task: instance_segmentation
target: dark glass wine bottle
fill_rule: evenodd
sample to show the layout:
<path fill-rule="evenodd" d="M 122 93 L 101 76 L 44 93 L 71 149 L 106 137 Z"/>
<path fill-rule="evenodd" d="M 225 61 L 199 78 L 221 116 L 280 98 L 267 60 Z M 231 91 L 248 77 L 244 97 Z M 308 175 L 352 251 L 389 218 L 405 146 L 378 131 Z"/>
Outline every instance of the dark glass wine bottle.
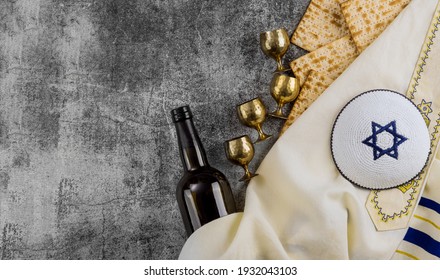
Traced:
<path fill-rule="evenodd" d="M 205 151 L 203 147 L 192 119 L 192 114 L 188 105 L 171 110 L 172 118 L 176 128 L 179 144 L 180 154 L 184 169 L 184 174 L 178 184 L 176 192 L 178 203 L 185 227 L 188 236 L 203 225 L 217 218 L 236 212 L 236 206 L 230 186 L 225 176 L 218 170 L 209 165 Z"/>

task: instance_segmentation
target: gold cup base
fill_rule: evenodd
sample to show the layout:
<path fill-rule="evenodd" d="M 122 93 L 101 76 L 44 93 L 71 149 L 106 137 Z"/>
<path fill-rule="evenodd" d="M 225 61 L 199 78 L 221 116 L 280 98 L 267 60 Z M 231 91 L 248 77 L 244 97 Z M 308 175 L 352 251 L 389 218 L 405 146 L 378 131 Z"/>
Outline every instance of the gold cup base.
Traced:
<path fill-rule="evenodd" d="M 254 142 L 254 144 L 262 142 L 272 137 L 272 135 L 264 134 L 262 135 L 260 135 L 258 139 Z"/>
<path fill-rule="evenodd" d="M 284 115 L 277 112 L 272 112 L 274 113 L 269 113 L 269 116 L 285 120 L 289 119 L 288 118 L 288 117 Z"/>

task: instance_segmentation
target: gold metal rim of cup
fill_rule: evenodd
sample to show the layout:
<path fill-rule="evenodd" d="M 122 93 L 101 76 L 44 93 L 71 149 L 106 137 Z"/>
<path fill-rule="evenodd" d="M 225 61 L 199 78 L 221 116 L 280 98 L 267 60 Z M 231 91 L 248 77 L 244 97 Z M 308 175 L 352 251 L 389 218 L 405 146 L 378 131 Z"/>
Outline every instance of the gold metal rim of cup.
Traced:
<path fill-rule="evenodd" d="M 239 104 L 236 106 L 238 107 L 242 105 L 246 104 L 255 100 L 261 100 L 261 98 L 260 97 L 256 97 L 251 99 L 250 99 Z"/>
<path fill-rule="evenodd" d="M 264 36 L 264 35 L 276 32 L 283 31 L 287 32 L 287 29 L 284 27 L 276 29 L 272 30 L 266 31 L 260 33 L 260 36 Z"/>
<path fill-rule="evenodd" d="M 274 72 L 273 77 L 274 78 L 276 76 L 285 76 L 291 79 L 294 79 L 298 81 L 299 82 L 298 78 L 294 76 L 291 76 L 283 72 L 289 72 L 286 70 L 282 71 L 278 71 Z"/>

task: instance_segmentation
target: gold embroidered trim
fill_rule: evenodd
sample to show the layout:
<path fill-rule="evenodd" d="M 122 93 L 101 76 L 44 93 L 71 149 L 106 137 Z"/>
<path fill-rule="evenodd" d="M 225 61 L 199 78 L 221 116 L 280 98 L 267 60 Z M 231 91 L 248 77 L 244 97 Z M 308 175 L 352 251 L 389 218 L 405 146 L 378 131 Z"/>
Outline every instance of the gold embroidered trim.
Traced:
<path fill-rule="evenodd" d="M 401 217 L 409 214 L 409 210 L 412 205 L 411 203 L 414 199 L 415 198 L 414 194 L 417 192 L 417 188 L 413 187 L 410 189 L 413 191 L 410 195 L 410 199 L 407 200 L 407 205 L 398 213 L 393 213 L 392 215 L 382 212 L 382 207 L 379 206 L 378 195 L 378 191 L 373 191 L 374 195 L 371 201 L 374 205 L 374 209 L 378 209 L 377 215 L 382 216 L 381 220 L 384 222 L 388 222 L 389 220 L 393 220 L 397 218 L 401 218 Z"/>
<path fill-rule="evenodd" d="M 440 11 L 438 8 L 436 11 L 438 15 L 439 16 L 435 17 L 436 21 L 432 24 L 430 30 L 427 34 L 431 33 L 430 37 L 428 34 L 427 39 L 428 39 L 425 45 L 426 48 L 422 51 L 418 62 L 417 69 L 413 75 L 413 79 L 412 77 L 413 83 L 411 83 L 411 84 L 407 93 L 407 97 L 412 100 L 416 98 L 414 96 L 417 91 L 417 88 L 423 72 L 426 61 L 429 57 L 429 52 L 431 52 L 431 48 L 434 43 L 434 39 L 436 36 L 436 32 L 438 31 L 438 27 L 440 23 Z"/>

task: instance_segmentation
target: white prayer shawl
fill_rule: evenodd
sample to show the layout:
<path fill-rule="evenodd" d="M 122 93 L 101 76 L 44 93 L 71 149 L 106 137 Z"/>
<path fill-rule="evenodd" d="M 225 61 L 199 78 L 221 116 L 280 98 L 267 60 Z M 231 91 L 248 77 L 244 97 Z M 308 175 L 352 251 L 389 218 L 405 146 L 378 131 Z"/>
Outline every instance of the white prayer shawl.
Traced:
<path fill-rule="evenodd" d="M 246 205 L 243 213 L 238 213 L 215 220 L 196 231 L 187 241 L 180 255 L 180 259 L 391 259 L 407 232 L 406 228 L 388 231 L 377 231 L 365 207 L 370 191 L 354 186 L 340 175 L 332 159 L 330 147 L 330 140 L 333 123 L 336 117 L 345 104 L 360 93 L 373 89 L 388 89 L 405 94 L 407 90 L 437 4 L 437 0 L 413 0 L 373 44 L 364 51 L 349 67 L 278 140 L 266 156 L 256 173 L 260 174 L 249 183 L 246 195 Z M 435 158 L 427 186 L 433 191 L 432 185 L 440 186 L 440 160 Z"/>

